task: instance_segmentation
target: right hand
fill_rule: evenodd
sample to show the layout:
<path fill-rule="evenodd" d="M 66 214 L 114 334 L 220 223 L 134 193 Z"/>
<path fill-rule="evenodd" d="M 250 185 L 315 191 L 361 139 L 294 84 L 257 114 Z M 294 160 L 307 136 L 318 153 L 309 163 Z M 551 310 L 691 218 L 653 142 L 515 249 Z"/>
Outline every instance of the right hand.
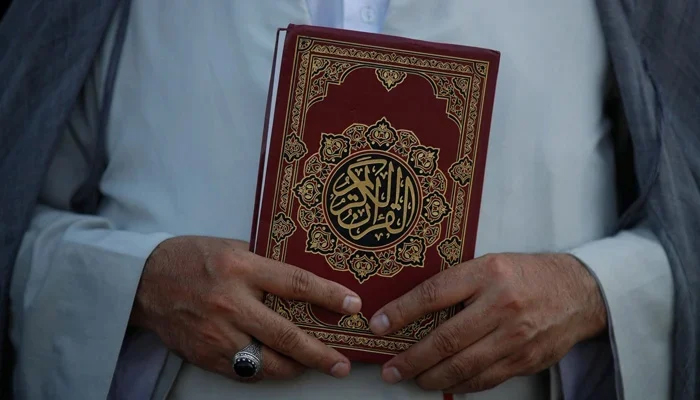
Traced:
<path fill-rule="evenodd" d="M 300 375 L 307 366 L 339 378 L 347 376 L 350 371 L 350 362 L 345 356 L 325 345 L 264 305 L 261 300 L 265 291 L 286 299 L 305 301 L 339 313 L 352 314 L 360 311 L 361 301 L 358 295 L 344 287 L 299 268 L 249 253 L 247 242 L 207 237 L 182 236 L 166 240 L 155 249 L 146 263 L 137 292 L 130 323 L 135 326 L 155 332 L 168 347 L 188 361 L 204 369 L 237 379 L 232 367 L 232 360 L 235 353 L 250 343 L 253 336 L 263 344 L 263 371 L 256 378 L 288 379 Z"/>

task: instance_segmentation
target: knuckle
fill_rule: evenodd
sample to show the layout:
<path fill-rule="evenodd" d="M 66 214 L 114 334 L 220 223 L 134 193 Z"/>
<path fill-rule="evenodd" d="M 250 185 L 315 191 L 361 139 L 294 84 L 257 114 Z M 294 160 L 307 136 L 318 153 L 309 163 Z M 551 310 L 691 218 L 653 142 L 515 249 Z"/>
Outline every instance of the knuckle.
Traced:
<path fill-rule="evenodd" d="M 448 375 L 454 378 L 459 382 L 463 381 L 468 378 L 470 374 L 470 370 L 468 364 L 464 360 L 460 359 L 455 359 L 447 364 L 447 369 Z"/>
<path fill-rule="evenodd" d="M 437 286 L 432 280 L 428 280 L 423 282 L 419 287 L 419 295 L 420 301 L 424 304 L 433 304 L 437 302 L 439 298 L 439 291 Z"/>
<path fill-rule="evenodd" d="M 419 387 L 420 388 L 427 391 L 436 390 L 440 389 L 436 382 L 431 378 L 429 378 L 425 376 L 419 376 L 416 380 L 415 382 Z"/>
<path fill-rule="evenodd" d="M 531 320 L 527 319 L 522 319 L 516 323 L 512 329 L 512 332 L 510 336 L 510 340 L 523 343 L 531 341 L 536 335 L 537 329 L 535 325 Z"/>
<path fill-rule="evenodd" d="M 420 370 L 417 365 L 421 364 L 416 360 L 414 356 L 408 353 L 404 353 L 396 357 L 393 365 L 400 371 L 402 377 L 407 379 L 413 378 Z"/>
<path fill-rule="evenodd" d="M 263 375 L 266 378 L 281 380 L 294 378 L 298 376 L 303 372 L 303 368 L 300 366 L 276 357 L 267 357 L 264 362 Z"/>
<path fill-rule="evenodd" d="M 219 267 L 228 265 L 232 263 L 235 259 L 232 255 L 230 251 L 225 251 L 219 250 L 221 251 L 214 251 L 207 254 L 207 259 L 210 265 Z"/>
<path fill-rule="evenodd" d="M 468 386 L 470 391 L 474 392 L 478 392 L 487 390 L 492 389 L 498 385 L 498 381 L 492 378 L 481 377 L 477 377 L 469 381 Z"/>
<path fill-rule="evenodd" d="M 289 283 L 292 294 L 296 296 L 300 296 L 305 294 L 309 292 L 311 288 L 312 283 L 310 274 L 302 269 L 294 268 L 290 274 Z"/>
<path fill-rule="evenodd" d="M 201 367 L 203 367 L 205 363 L 205 358 L 202 354 L 195 351 L 189 351 L 185 353 L 185 354 L 187 361 L 192 364 Z"/>
<path fill-rule="evenodd" d="M 197 328 L 197 336 L 202 342 L 207 343 L 213 346 L 222 348 L 225 347 L 227 341 L 226 336 L 222 331 L 221 327 L 217 324 L 211 321 L 203 321 Z"/>
<path fill-rule="evenodd" d="M 408 376 L 412 376 L 418 371 L 418 367 L 419 363 L 415 360 L 413 356 L 404 357 L 400 364 L 402 364 L 398 369 L 402 371 L 402 375 Z"/>
<path fill-rule="evenodd" d="M 444 329 L 436 331 L 433 340 L 435 349 L 441 358 L 445 358 L 455 353 L 460 350 L 459 332 L 453 327 L 447 327 Z"/>
<path fill-rule="evenodd" d="M 301 342 L 301 338 L 299 334 L 295 328 L 291 327 L 285 327 L 280 329 L 275 336 L 274 343 L 276 349 L 286 354 L 291 353 Z"/>
<path fill-rule="evenodd" d="M 496 281 L 500 282 L 504 282 L 510 279 L 512 274 L 512 270 L 509 264 L 502 255 L 494 254 L 486 257 L 486 266 L 491 278 Z"/>
<path fill-rule="evenodd" d="M 208 254 L 207 260 L 207 264 L 212 268 L 225 269 L 235 267 L 240 264 L 240 260 L 230 249 L 214 251 Z"/>
<path fill-rule="evenodd" d="M 264 362 L 263 371 L 264 377 L 275 378 L 284 378 L 284 372 L 279 361 L 270 357 L 266 357 L 268 358 Z"/>
<path fill-rule="evenodd" d="M 185 354 L 188 361 L 193 364 L 205 368 L 211 368 L 211 354 L 215 354 L 209 350 L 207 345 L 203 342 L 199 341 L 193 341 L 189 343 L 189 349 L 185 349 Z"/>
<path fill-rule="evenodd" d="M 213 290 L 203 295 L 203 298 L 209 309 L 211 309 L 213 314 L 231 314 L 234 310 L 235 306 L 235 302 L 228 296 L 222 293 L 217 290 Z"/>
<path fill-rule="evenodd" d="M 409 308 L 406 301 L 400 300 L 395 303 L 393 307 L 390 306 L 385 309 L 385 311 L 389 317 L 390 324 L 394 327 L 403 325 L 409 322 L 410 314 Z"/>
<path fill-rule="evenodd" d="M 518 359 L 518 364 L 519 368 L 525 370 L 529 370 L 536 366 L 539 362 L 539 354 L 535 347 L 527 346 L 522 349 L 519 354 Z"/>
<path fill-rule="evenodd" d="M 280 369 L 277 376 L 281 379 L 290 379 L 295 378 L 299 376 L 303 373 L 304 369 L 302 367 L 288 366 L 283 366 L 285 367 L 280 367 Z"/>
<path fill-rule="evenodd" d="M 224 276 L 232 277 L 234 274 L 239 280 L 242 275 L 246 276 L 252 273 L 255 270 L 247 258 L 246 258 L 241 250 L 227 247 L 223 250 L 217 251 L 210 254 L 206 263 L 207 269 L 212 274 L 218 276 L 223 272 L 228 274 Z"/>
<path fill-rule="evenodd" d="M 501 308 L 508 310 L 515 313 L 521 313 L 526 307 L 526 303 L 522 296 L 514 288 L 507 286 L 502 289 L 499 296 L 500 304 Z"/>

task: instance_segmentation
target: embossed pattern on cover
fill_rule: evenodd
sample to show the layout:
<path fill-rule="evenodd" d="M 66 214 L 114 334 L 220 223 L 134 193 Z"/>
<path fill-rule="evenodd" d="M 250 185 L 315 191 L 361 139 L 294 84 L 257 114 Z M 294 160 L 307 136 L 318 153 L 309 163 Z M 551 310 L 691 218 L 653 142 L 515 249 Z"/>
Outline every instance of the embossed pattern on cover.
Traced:
<path fill-rule="evenodd" d="M 271 129 L 264 144 L 258 202 L 250 247 L 258 254 L 303 268 L 323 277 L 343 284 L 363 297 L 363 309 L 358 315 L 342 316 L 308 304 L 266 295 L 265 304 L 309 333 L 346 354 L 351 360 L 379 363 L 408 348 L 457 312 L 460 305 L 424 316 L 398 332 L 379 338 L 368 330 L 368 319 L 383 305 L 412 289 L 423 280 L 473 257 L 492 106 L 500 53 L 489 50 L 416 41 L 401 38 L 315 27 L 289 25 L 284 43 Z"/>

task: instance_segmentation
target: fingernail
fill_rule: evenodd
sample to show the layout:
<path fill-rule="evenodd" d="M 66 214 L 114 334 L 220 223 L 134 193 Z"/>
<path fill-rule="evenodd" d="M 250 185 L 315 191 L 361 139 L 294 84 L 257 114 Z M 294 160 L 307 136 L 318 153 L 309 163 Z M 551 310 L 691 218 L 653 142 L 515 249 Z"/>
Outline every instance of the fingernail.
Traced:
<path fill-rule="evenodd" d="M 355 314 L 359 312 L 361 308 L 361 302 L 360 298 L 356 296 L 349 295 L 344 298 L 343 305 L 343 309 L 346 313 L 351 314 Z"/>
<path fill-rule="evenodd" d="M 350 366 L 347 362 L 341 361 L 342 362 L 337 362 L 331 369 L 331 375 L 337 378 L 342 378 L 348 375 L 350 371 Z"/>
<path fill-rule="evenodd" d="M 386 332 L 389 328 L 389 322 L 388 318 L 385 314 L 381 313 L 373 316 L 370 322 L 370 328 L 375 335 L 380 335 Z"/>
<path fill-rule="evenodd" d="M 386 382 L 392 384 L 399 383 L 402 379 L 401 375 L 397 369 L 398 368 L 392 367 L 388 367 L 390 368 L 384 368 L 382 372 L 382 379 Z"/>
<path fill-rule="evenodd" d="M 389 330 L 389 318 L 387 318 L 386 314 L 378 314 L 371 318 L 373 319 L 369 323 L 369 327 L 375 335 L 380 335 L 384 333 Z"/>

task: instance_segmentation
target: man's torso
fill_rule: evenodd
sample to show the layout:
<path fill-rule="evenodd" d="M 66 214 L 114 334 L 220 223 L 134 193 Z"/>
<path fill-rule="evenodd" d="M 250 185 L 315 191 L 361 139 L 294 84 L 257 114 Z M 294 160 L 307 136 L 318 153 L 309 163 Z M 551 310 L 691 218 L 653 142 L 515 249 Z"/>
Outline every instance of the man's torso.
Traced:
<path fill-rule="evenodd" d="M 289 23 L 308 24 L 312 22 L 305 0 L 210 1 L 194 4 L 135 0 L 115 91 L 108 140 L 109 165 L 101 185 L 106 197 L 101 213 L 116 222 L 121 229 L 219 236 L 248 240 L 253 211 L 265 106 L 276 29 Z M 382 32 L 419 39 L 491 48 L 502 54 L 487 162 L 476 254 L 505 251 L 550 251 L 563 250 L 611 233 L 616 218 L 613 155 L 602 112 L 607 63 L 599 23 L 592 2 L 454 0 L 437 2 L 390 0 Z M 217 377 L 185 363 L 170 397 L 211 399 L 283 396 L 302 399 L 329 398 L 341 392 L 343 398 L 385 398 L 438 399 L 441 394 L 423 392 L 410 382 L 391 387 L 380 380 L 378 365 L 354 365 L 352 375 L 342 382 L 311 371 L 297 381 L 245 385 Z M 548 389 L 545 377 L 523 377 L 470 399 L 512 398 L 514 392 L 524 398 L 537 398 Z"/>

